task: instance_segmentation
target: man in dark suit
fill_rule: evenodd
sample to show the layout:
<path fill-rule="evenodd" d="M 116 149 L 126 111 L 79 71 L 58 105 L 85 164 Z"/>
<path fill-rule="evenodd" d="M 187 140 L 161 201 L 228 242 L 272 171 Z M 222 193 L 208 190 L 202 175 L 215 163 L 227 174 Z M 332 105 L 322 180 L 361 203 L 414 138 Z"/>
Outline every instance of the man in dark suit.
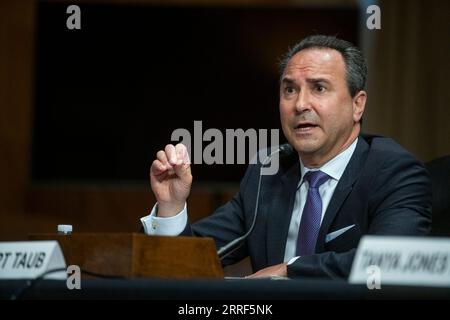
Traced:
<path fill-rule="evenodd" d="M 348 42 L 329 36 L 311 36 L 303 40 L 290 50 L 281 65 L 280 94 L 280 113 L 283 132 L 294 151 L 279 157 L 279 169 L 276 174 L 263 176 L 259 198 L 258 216 L 253 230 L 242 247 L 225 258 L 225 265 L 235 262 L 249 255 L 255 272 L 251 277 L 275 276 L 324 276 L 334 278 L 347 278 L 360 237 L 365 234 L 386 235 L 425 235 L 430 232 L 431 214 L 431 193 L 429 178 L 422 164 L 392 140 L 387 138 L 361 135 L 361 122 L 367 95 L 364 89 L 367 71 L 361 51 Z M 150 171 L 151 186 L 158 202 L 150 215 L 141 219 L 146 233 L 171 235 L 188 234 L 214 237 L 218 248 L 246 233 L 253 221 L 260 170 L 260 165 L 250 165 L 241 183 L 240 191 L 232 200 L 209 217 L 190 226 L 188 222 L 186 203 L 192 181 L 187 151 L 183 145 L 167 145 L 164 151 L 159 151 Z"/>

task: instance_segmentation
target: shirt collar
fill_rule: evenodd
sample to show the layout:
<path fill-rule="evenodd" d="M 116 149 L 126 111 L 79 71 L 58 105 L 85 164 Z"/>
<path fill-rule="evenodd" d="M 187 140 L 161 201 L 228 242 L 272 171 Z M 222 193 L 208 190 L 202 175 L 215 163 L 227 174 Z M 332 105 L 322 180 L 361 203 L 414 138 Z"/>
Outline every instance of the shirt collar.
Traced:
<path fill-rule="evenodd" d="M 343 173 L 353 154 L 357 144 L 358 138 L 356 138 L 349 147 L 348 147 L 343 151 L 323 165 L 322 167 L 318 168 L 311 169 L 304 166 L 300 157 L 300 161 L 301 179 L 299 183 L 299 187 L 303 182 L 303 178 L 306 172 L 320 170 L 325 173 L 333 179 L 339 181 Z"/>

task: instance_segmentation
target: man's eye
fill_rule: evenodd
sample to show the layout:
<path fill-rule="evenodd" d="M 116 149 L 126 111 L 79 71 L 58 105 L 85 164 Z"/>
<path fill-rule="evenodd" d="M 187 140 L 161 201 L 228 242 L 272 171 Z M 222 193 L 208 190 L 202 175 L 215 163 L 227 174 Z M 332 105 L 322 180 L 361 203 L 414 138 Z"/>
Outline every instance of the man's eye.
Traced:
<path fill-rule="evenodd" d="M 285 91 L 287 94 L 291 94 L 295 92 L 294 88 L 292 87 L 285 87 Z"/>
<path fill-rule="evenodd" d="M 323 91 L 324 93 L 326 89 L 325 87 L 321 85 L 317 85 L 316 87 L 316 91 L 322 93 Z"/>

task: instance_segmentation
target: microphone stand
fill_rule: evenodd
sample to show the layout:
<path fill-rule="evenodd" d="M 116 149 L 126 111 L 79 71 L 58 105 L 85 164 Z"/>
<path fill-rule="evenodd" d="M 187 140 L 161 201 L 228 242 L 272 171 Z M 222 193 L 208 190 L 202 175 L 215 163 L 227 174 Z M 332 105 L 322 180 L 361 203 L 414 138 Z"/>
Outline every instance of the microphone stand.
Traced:
<path fill-rule="evenodd" d="M 257 212 L 258 214 L 259 199 L 262 177 L 262 171 L 263 167 L 267 164 L 276 153 L 280 152 L 280 154 L 289 152 L 293 150 L 289 144 L 283 144 L 275 151 L 270 154 L 262 163 L 260 170 L 256 197 L 256 201 L 253 219 L 251 226 L 247 232 L 242 236 L 237 238 L 225 245 L 220 248 L 217 252 L 220 260 L 222 260 L 229 255 L 241 247 L 245 240 L 252 232 L 256 222 Z"/>

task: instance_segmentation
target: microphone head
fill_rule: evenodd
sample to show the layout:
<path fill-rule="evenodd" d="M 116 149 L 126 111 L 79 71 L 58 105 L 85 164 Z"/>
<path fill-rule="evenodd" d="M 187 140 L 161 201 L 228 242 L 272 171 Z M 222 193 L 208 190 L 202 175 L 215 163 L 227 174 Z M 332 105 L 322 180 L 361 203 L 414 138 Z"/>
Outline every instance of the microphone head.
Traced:
<path fill-rule="evenodd" d="M 290 144 L 286 143 L 284 144 L 279 146 L 280 154 L 281 155 L 289 154 L 293 151 L 293 147 Z"/>

